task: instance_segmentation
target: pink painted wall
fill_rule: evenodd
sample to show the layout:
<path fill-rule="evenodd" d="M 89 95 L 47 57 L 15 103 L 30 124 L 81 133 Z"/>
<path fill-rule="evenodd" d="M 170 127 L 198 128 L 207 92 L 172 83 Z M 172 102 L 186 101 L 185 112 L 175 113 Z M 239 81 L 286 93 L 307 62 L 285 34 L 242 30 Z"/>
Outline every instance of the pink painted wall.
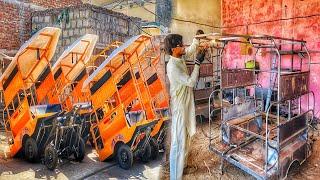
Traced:
<path fill-rule="evenodd" d="M 290 38 L 301 39 L 305 40 L 310 51 L 319 51 L 311 53 L 313 63 L 320 63 L 320 1 L 318 0 L 222 0 L 222 20 L 223 32 L 227 33 L 242 34 L 263 34 Z M 315 112 L 317 113 L 320 109 L 320 64 L 313 64 L 311 67 L 310 89 L 315 92 L 316 104 Z M 234 44 L 230 44 L 226 54 L 233 54 L 226 57 L 228 60 L 224 65 L 227 67 L 244 67 L 243 60 L 246 59 L 250 59 L 250 56 L 239 56 L 240 47 Z M 265 56 L 258 59 L 262 68 L 268 68 L 271 56 Z M 269 81 L 266 75 L 260 75 L 260 78 L 264 85 L 268 85 Z M 320 113 L 316 114 L 319 118 Z M 295 61 L 296 64 L 299 61 Z"/>

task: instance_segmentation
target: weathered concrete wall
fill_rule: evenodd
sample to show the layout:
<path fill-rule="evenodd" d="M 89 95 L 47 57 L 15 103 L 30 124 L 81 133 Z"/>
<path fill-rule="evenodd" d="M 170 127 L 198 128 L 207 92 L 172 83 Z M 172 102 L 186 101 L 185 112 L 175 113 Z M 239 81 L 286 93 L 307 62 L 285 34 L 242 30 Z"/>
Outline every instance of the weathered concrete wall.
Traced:
<path fill-rule="evenodd" d="M 145 2 L 143 7 L 138 7 L 137 3 L 132 3 L 132 8 L 124 2 L 122 10 L 117 5 L 115 9 L 115 10 L 131 16 L 135 16 L 140 18 L 143 20 L 151 22 L 158 22 L 161 26 L 166 27 L 170 33 L 178 33 L 183 35 L 185 43 L 188 44 L 191 42 L 193 37 L 198 29 L 203 29 L 207 33 L 213 32 L 220 31 L 219 27 L 221 26 L 221 0 L 201 0 L 203 1 L 195 0 L 156 0 L 156 5 L 149 3 Z M 111 2 L 107 0 L 97 0 L 92 2 L 101 4 Z M 165 28 L 161 33 L 163 34 L 167 33 Z M 113 1 L 114 6 L 118 3 Z M 112 8 L 112 5 L 109 6 Z"/>
<path fill-rule="evenodd" d="M 156 18 L 156 22 L 158 22 L 162 25 L 166 27 L 170 27 L 172 20 L 172 0 L 156 0 L 156 12 L 157 16 Z"/>
<path fill-rule="evenodd" d="M 266 1 L 246 0 L 235 0 L 231 1 L 227 0 L 222 0 L 222 25 L 226 28 L 223 28 L 223 32 L 229 33 L 246 34 L 265 34 L 289 38 L 293 38 L 306 40 L 309 50 L 319 52 L 320 48 L 320 1 L 316 0 L 301 1 L 291 0 L 270 0 Z M 316 98 L 316 113 L 320 108 L 320 88 L 319 84 L 320 76 L 320 64 L 315 64 L 311 66 L 311 82 L 310 87 L 312 91 L 314 91 Z M 242 58 L 238 55 L 229 57 L 229 61 L 226 65 L 235 67 L 237 63 L 239 66 L 244 66 L 236 61 Z M 312 62 L 316 63 L 320 63 L 320 53 L 314 52 L 312 54 Z M 230 48 L 231 54 L 240 54 L 240 47 L 235 47 L 231 49 Z"/>
<path fill-rule="evenodd" d="M 113 10 L 124 14 L 128 16 L 137 17 L 141 18 L 144 21 L 153 22 L 156 20 L 156 16 L 155 15 L 151 13 L 152 12 L 155 12 L 156 6 L 155 4 L 151 3 L 144 3 L 144 4 L 140 6 L 136 4 L 132 4 L 132 7 L 128 6 L 122 6 L 121 10 L 119 7 L 118 7 Z M 151 12 L 149 12 L 147 11 L 151 11 Z"/>
<path fill-rule="evenodd" d="M 33 33 L 40 29 L 47 26 L 51 26 L 60 27 L 62 30 L 62 34 L 59 41 L 54 60 L 61 55 L 64 50 L 81 36 L 87 33 L 95 34 L 99 36 L 99 39 L 96 48 L 101 49 L 105 48 L 106 45 L 114 41 L 124 41 L 128 38 L 134 35 L 140 34 L 139 25 L 140 19 L 136 18 L 131 18 L 123 14 L 115 12 L 99 7 L 91 5 L 85 4 L 86 5 L 74 6 L 66 8 L 53 9 L 42 11 L 34 12 L 32 15 L 32 25 Z M 60 18 L 63 16 L 62 20 L 59 23 L 59 16 Z"/>
<path fill-rule="evenodd" d="M 114 2 L 118 0 L 82 0 L 83 3 L 86 3 L 98 6 L 101 6 L 109 4 Z"/>
<path fill-rule="evenodd" d="M 201 29 L 208 33 L 220 31 L 220 29 L 215 27 L 220 27 L 221 23 L 221 13 L 220 9 L 221 5 L 221 0 L 204 0 L 200 1 L 196 0 L 173 0 L 172 3 L 172 20 L 171 24 L 170 29 L 172 33 L 178 33 L 183 35 L 185 43 L 190 43 L 197 30 Z"/>
<path fill-rule="evenodd" d="M 221 20 L 221 0 L 205 0 L 201 1 L 195 0 L 156 0 L 156 12 L 157 16 L 155 21 L 158 22 L 163 26 L 168 27 L 169 33 L 177 33 L 183 35 L 185 44 L 190 44 L 197 30 L 201 29 L 205 31 L 205 33 L 220 32 Z"/>

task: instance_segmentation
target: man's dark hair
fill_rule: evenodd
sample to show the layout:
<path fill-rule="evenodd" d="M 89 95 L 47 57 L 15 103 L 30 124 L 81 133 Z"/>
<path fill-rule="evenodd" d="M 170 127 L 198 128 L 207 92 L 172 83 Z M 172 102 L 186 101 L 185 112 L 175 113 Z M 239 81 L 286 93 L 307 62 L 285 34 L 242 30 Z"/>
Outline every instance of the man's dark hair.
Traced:
<path fill-rule="evenodd" d="M 204 31 L 200 29 L 198 31 L 197 29 L 196 35 L 199 35 L 204 34 Z"/>
<path fill-rule="evenodd" d="M 183 45 L 182 41 L 183 37 L 181 35 L 177 34 L 170 34 L 166 36 L 164 40 L 164 48 L 166 53 L 170 55 L 172 55 L 172 48 L 174 48 L 178 46 L 178 45 L 182 46 Z"/>

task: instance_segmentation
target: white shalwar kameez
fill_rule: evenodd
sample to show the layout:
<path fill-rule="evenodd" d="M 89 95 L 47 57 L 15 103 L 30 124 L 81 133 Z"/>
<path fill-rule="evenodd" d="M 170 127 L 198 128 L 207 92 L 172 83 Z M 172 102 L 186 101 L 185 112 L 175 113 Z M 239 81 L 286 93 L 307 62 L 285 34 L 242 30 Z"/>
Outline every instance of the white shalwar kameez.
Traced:
<path fill-rule="evenodd" d="M 178 180 L 182 179 L 183 171 L 186 161 L 188 150 L 190 143 L 191 137 L 195 134 L 196 130 L 195 106 L 194 99 L 193 88 L 196 84 L 199 73 L 200 65 L 195 65 L 193 71 L 189 77 L 185 59 L 195 53 L 199 45 L 199 40 L 194 39 L 192 45 L 185 49 L 186 53 L 182 58 L 176 58 L 171 56 L 167 65 L 167 74 L 170 82 L 171 110 L 172 117 L 171 132 L 170 164 L 170 180 Z"/>

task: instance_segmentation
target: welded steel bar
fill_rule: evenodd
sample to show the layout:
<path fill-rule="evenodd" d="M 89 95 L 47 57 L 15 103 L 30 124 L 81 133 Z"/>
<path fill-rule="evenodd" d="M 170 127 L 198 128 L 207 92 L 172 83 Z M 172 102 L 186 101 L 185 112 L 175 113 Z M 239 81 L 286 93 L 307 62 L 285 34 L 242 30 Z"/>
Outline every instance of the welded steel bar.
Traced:
<path fill-rule="evenodd" d="M 278 56 L 279 60 L 278 58 L 278 72 L 277 77 L 278 75 L 277 79 L 278 83 L 276 84 L 278 84 L 277 93 L 277 101 L 280 102 L 280 100 L 281 96 L 280 98 L 281 86 L 280 78 L 281 68 L 281 57 L 278 47 L 276 47 L 276 49 Z M 279 127 L 280 121 L 280 103 L 278 103 L 277 106 L 277 124 Z M 279 137 L 280 139 L 280 133 L 278 129 L 277 134 L 277 152 L 280 152 L 280 148 L 279 145 L 280 147 L 279 141 L 280 141 Z M 277 171 L 279 171 L 280 167 L 280 158 L 278 154 L 277 159 Z M 274 39 L 273 42 L 275 43 Z M 268 152 L 267 148 L 266 151 Z"/>

